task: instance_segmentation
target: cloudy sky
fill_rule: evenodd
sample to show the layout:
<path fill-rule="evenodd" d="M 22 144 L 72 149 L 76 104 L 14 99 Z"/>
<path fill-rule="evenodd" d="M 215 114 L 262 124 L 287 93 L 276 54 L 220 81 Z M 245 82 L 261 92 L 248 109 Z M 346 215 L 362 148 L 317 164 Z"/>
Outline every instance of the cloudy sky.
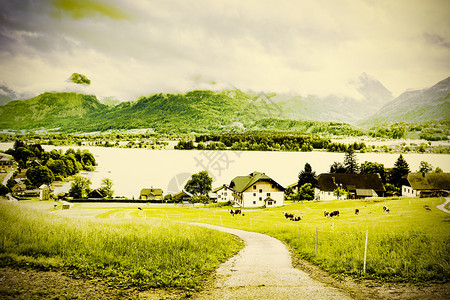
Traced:
<path fill-rule="evenodd" d="M 129 100 L 156 92 L 181 92 L 194 89 L 217 89 L 237 87 L 244 90 L 324 94 L 352 94 L 349 82 L 365 72 L 381 81 L 395 96 L 410 88 L 419 89 L 431 86 L 450 75 L 450 0 L 376 0 L 292 0 L 141 0 L 19 0 L 0 0 L 0 82 L 18 92 L 35 94 L 45 91 L 79 90 L 102 97 L 111 96 L 121 100 Z M 93 82 L 90 86 L 82 87 L 66 81 L 74 71 L 85 75 Z"/>

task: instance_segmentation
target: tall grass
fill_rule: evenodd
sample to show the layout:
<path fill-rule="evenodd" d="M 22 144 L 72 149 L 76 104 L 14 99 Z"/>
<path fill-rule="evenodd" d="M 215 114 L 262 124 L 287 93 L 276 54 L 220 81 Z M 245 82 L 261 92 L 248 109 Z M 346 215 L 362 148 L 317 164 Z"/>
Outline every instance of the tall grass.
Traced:
<path fill-rule="evenodd" d="M 119 287 L 135 287 L 142 289 L 160 287 L 195 288 L 199 286 L 208 274 L 222 262 L 242 248 L 241 242 L 232 236 L 204 228 L 177 223 L 166 220 L 107 220 L 103 219 L 85 220 L 65 218 L 7 201 L 0 201 L 0 265 L 29 265 L 41 268 L 61 268 L 69 270 L 78 275 L 89 277 L 99 276 Z"/>
<path fill-rule="evenodd" d="M 379 200 L 379 202 L 348 200 L 344 201 L 312 202 L 299 203 L 283 207 L 256 211 L 243 211 L 245 216 L 232 216 L 224 209 L 167 208 L 161 209 L 147 209 L 133 216 L 134 219 L 146 219 L 175 220 L 208 223 L 264 233 L 276 237 L 291 246 L 295 252 L 332 273 L 339 274 L 348 274 L 353 276 L 388 281 L 448 281 L 450 277 L 450 215 L 435 209 L 436 205 L 443 203 L 444 198 L 402 198 L 397 200 Z M 100 218 L 129 218 L 131 213 L 125 209 L 118 209 L 99 215 Z M 303 221 L 293 222 L 285 219 L 282 212 L 286 211 L 303 216 Z M 323 210 L 340 210 L 340 216 L 331 219 L 323 216 Z M 366 272 L 363 271 L 366 231 L 368 231 L 368 239 Z M 385 204 L 391 209 L 390 214 L 382 211 Z M 360 215 L 354 215 L 355 208 L 360 208 Z M 432 207 L 430 212 L 424 206 Z"/>

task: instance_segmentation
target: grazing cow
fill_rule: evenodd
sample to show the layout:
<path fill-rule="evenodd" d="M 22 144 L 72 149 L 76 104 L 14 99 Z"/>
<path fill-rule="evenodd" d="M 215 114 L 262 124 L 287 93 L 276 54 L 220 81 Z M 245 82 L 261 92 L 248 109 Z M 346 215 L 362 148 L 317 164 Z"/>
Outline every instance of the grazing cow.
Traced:
<path fill-rule="evenodd" d="M 355 214 L 358 215 L 359 213 L 359 209 L 355 209 Z"/>
<path fill-rule="evenodd" d="M 284 215 L 286 219 L 292 219 L 294 216 L 294 214 L 283 212 Z"/>
<path fill-rule="evenodd" d="M 138 207 L 138 210 L 142 210 L 142 208 Z"/>
<path fill-rule="evenodd" d="M 55 209 L 57 209 L 58 204 L 57 206 L 55 203 L 54 208 Z"/>
<path fill-rule="evenodd" d="M 427 211 L 431 211 L 431 209 L 428 205 L 424 205 L 424 207 Z"/>
<path fill-rule="evenodd" d="M 328 211 L 324 211 L 324 217 L 328 217 L 330 213 Z"/>
<path fill-rule="evenodd" d="M 302 216 L 299 216 L 291 218 L 291 221 L 298 221 L 302 220 Z"/>
<path fill-rule="evenodd" d="M 237 210 L 236 208 L 236 210 L 230 209 L 230 213 L 233 217 L 235 214 L 241 214 L 241 210 Z"/>
<path fill-rule="evenodd" d="M 339 211 L 334 211 L 329 214 L 329 215 L 331 218 L 335 216 L 339 216 Z"/>
<path fill-rule="evenodd" d="M 383 206 L 383 211 L 389 213 L 390 213 L 390 210 L 387 206 Z"/>

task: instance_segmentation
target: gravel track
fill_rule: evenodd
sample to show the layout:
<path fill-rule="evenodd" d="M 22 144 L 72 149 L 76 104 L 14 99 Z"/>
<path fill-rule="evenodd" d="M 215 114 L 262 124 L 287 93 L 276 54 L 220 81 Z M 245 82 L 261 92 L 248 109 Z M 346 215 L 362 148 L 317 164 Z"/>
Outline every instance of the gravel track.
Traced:
<path fill-rule="evenodd" d="M 246 246 L 238 254 L 219 266 L 216 271 L 215 280 L 210 287 L 193 297 L 195 299 L 352 299 L 349 295 L 340 289 L 328 286 L 311 278 L 305 273 L 293 267 L 290 252 L 282 242 L 272 237 L 263 234 L 205 224 L 193 223 L 192 224 L 222 231 L 235 235 L 244 240 Z"/>

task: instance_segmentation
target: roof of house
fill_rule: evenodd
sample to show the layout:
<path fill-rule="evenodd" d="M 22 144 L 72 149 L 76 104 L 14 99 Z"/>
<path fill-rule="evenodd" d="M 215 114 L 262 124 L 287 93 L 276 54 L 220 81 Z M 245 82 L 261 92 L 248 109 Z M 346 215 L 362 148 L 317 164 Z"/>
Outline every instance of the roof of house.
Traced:
<path fill-rule="evenodd" d="M 238 176 L 233 179 L 230 184 L 230 188 L 234 189 L 235 191 L 240 193 L 243 192 L 258 181 L 266 181 L 276 185 L 279 189 L 284 190 L 284 188 L 279 184 L 268 176 L 266 174 L 258 172 L 254 172 L 246 176 Z"/>
<path fill-rule="evenodd" d="M 323 191 L 333 191 L 340 185 L 349 191 L 359 189 L 369 189 L 380 192 L 386 190 L 379 174 L 359 174 L 337 173 L 322 173 L 317 177 L 319 189 Z"/>
<path fill-rule="evenodd" d="M 374 190 L 372 189 L 356 189 L 356 195 L 362 197 L 376 197 L 378 196 Z"/>
<path fill-rule="evenodd" d="M 173 198 L 177 199 L 184 196 L 192 197 L 194 196 L 190 193 L 184 190 L 181 191 L 173 195 Z"/>
<path fill-rule="evenodd" d="M 99 190 L 99 189 L 95 189 L 88 194 L 88 198 L 104 198 L 105 196 L 102 191 Z"/>
<path fill-rule="evenodd" d="M 422 173 L 410 173 L 406 175 L 406 179 L 410 186 L 415 190 L 450 190 L 450 173 L 427 173 L 423 175 Z"/>
<path fill-rule="evenodd" d="M 147 196 L 151 195 L 158 196 L 162 196 L 163 192 L 162 189 L 158 188 L 145 188 L 141 190 L 140 195 L 141 196 Z"/>
<path fill-rule="evenodd" d="M 213 193 L 215 193 L 221 190 L 222 189 L 227 188 L 227 187 L 225 184 L 212 190 Z"/>

